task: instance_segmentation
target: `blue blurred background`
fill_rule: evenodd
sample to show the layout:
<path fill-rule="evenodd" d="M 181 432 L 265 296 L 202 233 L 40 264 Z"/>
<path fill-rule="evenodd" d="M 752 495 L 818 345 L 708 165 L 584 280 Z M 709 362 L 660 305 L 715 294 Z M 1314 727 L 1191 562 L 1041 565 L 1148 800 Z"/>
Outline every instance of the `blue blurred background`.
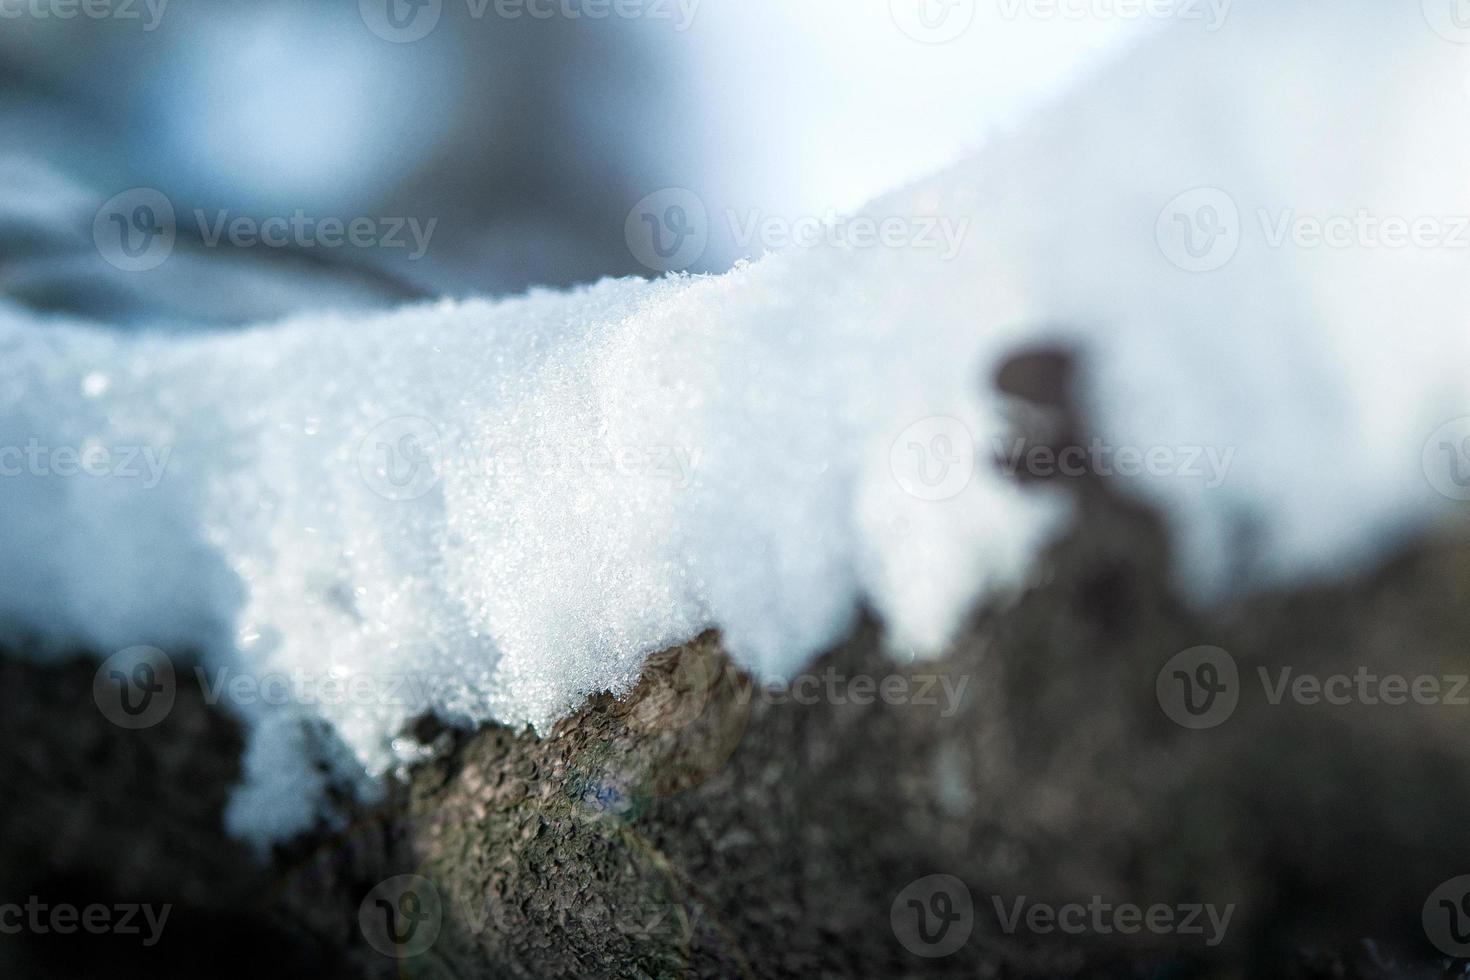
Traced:
<path fill-rule="evenodd" d="M 650 275 L 625 242 L 624 223 L 635 202 L 666 187 L 689 188 L 709 209 L 709 243 L 690 271 L 720 271 L 762 249 L 738 244 L 725 214 L 797 217 L 853 210 L 870 197 L 950 163 L 1145 25 L 1103 17 L 1042 16 L 1001 0 L 617 0 L 468 0 L 172 0 L 0 0 L 0 295 L 28 306 L 127 324 L 221 326 L 314 308 L 371 308 L 426 296 L 513 293 L 537 284 L 563 286 L 611 275 Z M 423 257 L 381 246 L 324 248 L 203 247 L 192 213 L 263 219 L 276 215 L 435 219 L 432 240 Z M 100 260 L 91 228 L 102 202 L 135 186 L 160 190 L 178 213 L 178 244 L 168 262 L 145 272 L 123 272 Z"/>

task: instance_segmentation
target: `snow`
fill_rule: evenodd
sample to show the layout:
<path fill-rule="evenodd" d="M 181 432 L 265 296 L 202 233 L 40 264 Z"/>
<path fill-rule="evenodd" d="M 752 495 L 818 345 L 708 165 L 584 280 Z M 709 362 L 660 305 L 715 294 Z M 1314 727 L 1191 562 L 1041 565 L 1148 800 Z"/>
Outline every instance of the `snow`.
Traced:
<path fill-rule="evenodd" d="M 905 495 L 889 471 L 890 443 L 912 420 L 944 411 L 980 432 L 999 423 L 978 393 L 969 320 L 953 316 L 917 349 L 902 289 L 831 317 L 876 258 L 828 254 L 797 262 L 768 261 L 714 280 L 610 281 L 568 294 L 540 293 L 502 303 L 435 304 L 368 319 L 311 317 L 238 334 L 136 338 L 6 317 L 0 335 L 10 383 L 0 396 L 0 445 L 145 448 L 167 463 L 161 478 L 33 477 L 0 481 L 1 545 L 23 563 L 0 591 L 0 614 L 105 651 L 136 643 L 203 650 L 210 679 L 227 670 L 288 679 L 292 705 L 228 702 L 255 727 L 232 820 L 246 836 L 275 838 L 309 825 L 323 778 L 309 766 L 300 719 L 322 717 L 371 776 L 398 762 L 391 739 L 411 718 L 430 707 L 458 723 L 497 720 L 546 728 L 592 691 L 627 689 L 647 654 L 719 625 L 740 660 L 766 677 L 786 676 L 842 636 L 867 593 L 903 636 L 931 643 L 962 614 L 981 578 L 1016 585 L 1050 512 L 996 475 L 978 473 L 954 507 Z M 321 677 L 366 679 L 361 695 L 330 699 L 319 691 Z M 931 258 L 899 258 L 920 276 L 943 277 Z M 946 588 L 916 588 L 915 572 Z"/>
<path fill-rule="evenodd" d="M 0 447 L 31 448 L 23 476 L 0 479 L 0 623 L 105 652 L 143 643 L 198 652 L 208 680 L 277 678 L 289 697 L 223 696 L 251 727 L 245 781 L 229 812 L 234 831 L 261 844 L 307 828 L 321 813 L 323 756 L 364 794 L 416 750 L 395 735 L 424 709 L 466 725 L 490 719 L 546 729 L 593 691 L 626 691 L 647 654 L 717 626 L 736 660 L 767 679 L 789 676 L 845 633 L 864 602 L 880 613 L 895 647 L 937 652 L 975 602 L 1015 593 L 1070 513 L 1062 496 L 1020 487 L 988 462 L 1007 424 L 987 381 L 1003 358 L 1025 344 L 1071 342 L 1087 353 L 1085 402 L 1110 447 L 1231 452 L 1223 482 L 1177 473 L 1121 477 L 1129 488 L 1160 506 L 1181 541 L 1180 583 L 1201 602 L 1288 576 L 1345 571 L 1454 505 L 1434 487 L 1432 433 L 1470 409 L 1463 247 L 1362 240 L 1327 248 L 1301 234 L 1272 245 L 1280 215 L 1434 219 L 1449 230 L 1470 208 L 1464 117 L 1467 50 L 1438 36 L 1416 11 L 1264 0 L 1236 5 L 1218 32 L 1180 24 L 960 166 L 865 208 L 880 218 L 969 220 L 959 256 L 916 245 L 795 249 L 714 277 L 615 281 L 499 302 L 436 303 L 378 315 L 307 316 L 234 334 L 125 335 L 0 307 Z"/>

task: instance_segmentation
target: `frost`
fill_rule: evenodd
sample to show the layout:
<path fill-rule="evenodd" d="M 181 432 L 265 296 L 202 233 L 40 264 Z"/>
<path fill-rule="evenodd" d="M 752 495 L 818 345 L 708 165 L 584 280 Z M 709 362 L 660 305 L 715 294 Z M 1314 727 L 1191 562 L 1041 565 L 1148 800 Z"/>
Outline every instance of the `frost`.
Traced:
<path fill-rule="evenodd" d="M 844 633 L 865 601 L 883 617 L 894 643 L 936 651 L 977 600 L 1018 588 L 1067 510 L 1060 497 L 1021 487 L 990 463 L 1007 425 L 986 380 L 1022 344 L 1066 342 L 1087 352 L 1086 399 L 1101 438 L 1115 448 L 1231 451 L 1229 471 L 1218 487 L 1180 473 L 1124 478 L 1161 507 L 1183 543 L 1182 582 L 1201 599 L 1282 576 L 1341 568 L 1436 514 L 1431 433 L 1470 410 L 1463 248 L 1362 242 L 1322 248 L 1270 230 L 1365 211 L 1382 220 L 1470 215 L 1463 53 L 1410 12 L 1280 1 L 1239 5 L 1218 33 L 1182 24 L 960 167 L 866 208 L 878 219 L 969 221 L 961 249 L 825 246 L 770 257 L 720 277 L 622 281 L 498 302 L 438 303 L 377 315 L 309 316 L 234 334 L 128 336 L 0 308 L 0 446 L 29 451 L 21 477 L 0 479 L 0 620 L 107 651 L 139 643 L 200 650 L 209 679 L 256 678 L 255 696 L 222 695 L 253 727 L 243 786 L 230 813 L 236 831 L 261 842 L 309 827 L 323 793 L 322 757 L 362 792 L 415 751 L 394 738 L 419 713 L 547 727 L 594 691 L 627 689 L 647 654 L 718 626 L 736 659 L 764 677 L 788 676 Z M 59 476 L 65 448 L 100 473 Z M 267 676 L 290 697 L 268 697 Z"/>

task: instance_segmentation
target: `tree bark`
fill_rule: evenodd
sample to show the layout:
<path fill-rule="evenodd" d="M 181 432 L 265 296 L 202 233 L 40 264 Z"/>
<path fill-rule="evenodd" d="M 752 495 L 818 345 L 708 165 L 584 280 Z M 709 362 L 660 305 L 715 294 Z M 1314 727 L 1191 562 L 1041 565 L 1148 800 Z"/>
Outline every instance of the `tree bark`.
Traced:
<path fill-rule="evenodd" d="M 111 937 L 88 944 L 43 937 L 0 937 L 6 976 L 62 975 L 82 964 L 118 976 L 214 975 L 519 977 L 1156 976 L 1435 977 L 1457 967 L 1427 937 L 1422 915 L 1437 885 L 1470 869 L 1470 708 L 1447 696 L 1454 676 L 1470 673 L 1470 548 L 1454 527 L 1423 537 L 1369 572 L 1331 583 L 1276 588 L 1203 611 L 1181 601 L 1172 583 L 1170 540 L 1157 516 L 1089 476 L 1060 485 L 1077 498 L 1079 521 L 1046 555 L 1038 582 L 1017 600 L 980 607 L 942 661 L 894 664 L 871 617 L 809 669 L 815 680 L 777 694 L 731 666 L 715 633 L 652 657 L 631 697 L 595 696 L 546 738 L 497 726 L 459 733 L 422 719 L 413 734 L 437 749 L 376 807 L 356 809 L 352 824 L 279 847 L 264 867 L 221 833 L 219 813 L 238 772 L 239 733 L 186 682 L 166 723 L 141 733 L 112 728 L 91 705 L 92 661 L 45 668 L 13 657 L 0 661 L 0 767 L 11 800 L 0 812 L 4 896 L 36 892 L 174 902 L 178 911 L 159 947 L 144 952 Z M 1193 932 L 1004 925 L 1017 903 L 1231 908 L 1229 924 L 1217 946 Z M 1175 654 L 1203 644 L 1225 649 L 1239 668 L 1238 705 L 1222 724 L 1197 730 L 1175 723 L 1162 704 L 1158 677 Z M 1441 704 L 1335 704 L 1269 696 L 1283 666 L 1311 676 L 1371 674 L 1446 678 Z M 435 917 L 433 943 L 401 960 L 374 948 L 359 916 L 385 881 L 406 875 Z M 1080 428 L 1067 410 L 1064 361 L 1017 366 L 1002 386 L 1063 411 L 1053 439 L 1072 442 Z M 935 874 L 959 879 L 973 904 L 962 943 L 942 957 L 925 937 L 948 909 L 921 880 Z"/>

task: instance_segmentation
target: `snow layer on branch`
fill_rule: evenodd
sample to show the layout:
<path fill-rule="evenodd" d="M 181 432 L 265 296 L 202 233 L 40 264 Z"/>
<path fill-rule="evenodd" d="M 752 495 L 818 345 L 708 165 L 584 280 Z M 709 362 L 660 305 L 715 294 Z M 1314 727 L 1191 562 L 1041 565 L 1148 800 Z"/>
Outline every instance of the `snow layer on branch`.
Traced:
<path fill-rule="evenodd" d="M 0 591 L 0 614 L 107 651 L 137 643 L 204 647 L 210 683 L 238 673 L 287 678 L 296 706 L 273 707 L 224 698 L 256 725 L 234 814 L 239 830 L 264 840 L 303 828 L 320 793 L 300 719 L 323 716 L 370 776 L 394 764 L 393 736 L 426 708 L 458 721 L 529 722 L 543 729 L 594 691 L 629 687 L 645 655 L 719 625 L 739 659 L 764 676 L 786 676 L 843 634 L 867 594 L 902 638 L 936 646 L 980 590 L 1017 584 L 1053 509 L 988 470 L 944 505 L 908 496 L 892 476 L 889 452 L 898 433 L 927 415 L 955 416 L 973 433 L 997 430 L 996 407 L 982 400 L 975 326 L 933 256 L 854 257 L 834 252 L 763 262 L 718 279 L 607 282 L 568 294 L 540 293 L 502 303 L 437 304 L 367 319 L 313 317 L 238 334 L 138 339 L 6 316 L 0 334 L 6 370 L 0 445 L 142 447 L 163 466 L 130 479 L 40 477 L 0 481 L 0 546 L 20 561 Z M 889 264 L 935 301 L 918 317 L 908 290 L 879 286 Z"/>
<path fill-rule="evenodd" d="M 498 302 L 439 303 L 372 317 L 309 317 L 229 335 L 129 337 L 0 309 L 0 447 L 140 449 L 136 476 L 0 479 L 0 620 L 106 651 L 144 642 L 200 649 L 212 683 L 238 672 L 289 677 L 290 704 L 224 698 L 253 725 L 246 780 L 230 814 L 236 831 L 264 842 L 309 826 L 322 792 L 312 760 L 325 752 L 366 791 L 395 762 L 394 735 L 426 708 L 454 720 L 550 724 L 590 692 L 627 689 L 645 655 L 716 625 L 739 661 L 766 677 L 788 676 L 844 633 L 865 600 L 882 615 L 897 644 L 937 650 L 975 601 L 1017 588 L 1066 510 L 1059 497 L 1021 488 L 990 464 L 1006 425 L 986 379 L 1018 345 L 1064 340 L 1088 352 L 1087 401 L 1107 446 L 1231 452 L 1222 483 L 1180 472 L 1127 478 L 1163 510 L 1182 540 L 1181 581 L 1202 600 L 1282 575 L 1345 567 L 1436 512 L 1420 454 L 1439 425 L 1470 412 L 1465 249 L 1354 240 L 1331 247 L 1273 233 L 1305 217 L 1439 218 L 1470 214 L 1465 50 L 1440 38 L 1415 10 L 1268 0 L 1238 4 L 1218 33 L 1184 22 L 971 161 L 869 207 L 868 215 L 965 227 L 962 249 L 827 246 L 775 256 L 717 278 L 622 281 Z M 911 450 L 975 469 L 959 493 L 933 501 L 904 466 Z"/>

